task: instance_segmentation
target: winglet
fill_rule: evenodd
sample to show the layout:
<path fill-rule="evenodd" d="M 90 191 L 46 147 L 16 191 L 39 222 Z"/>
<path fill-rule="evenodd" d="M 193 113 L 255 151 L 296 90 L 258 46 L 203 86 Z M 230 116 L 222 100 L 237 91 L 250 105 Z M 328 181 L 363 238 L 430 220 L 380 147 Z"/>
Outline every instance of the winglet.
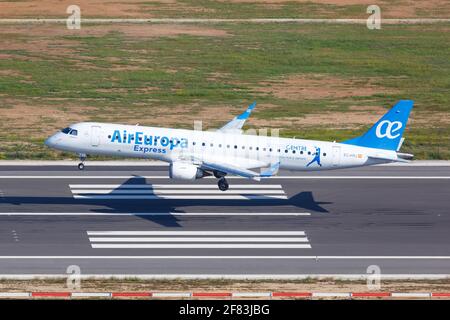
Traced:
<path fill-rule="evenodd" d="M 280 166 L 280 162 L 279 162 L 272 164 L 268 169 L 260 173 L 260 177 L 264 178 L 266 177 L 270 177 L 274 175 L 278 172 Z"/>
<path fill-rule="evenodd" d="M 256 102 L 254 102 L 250 105 L 249 105 L 245 112 L 236 117 L 218 130 L 218 131 L 227 132 L 234 132 L 241 133 L 241 130 L 246 121 L 249 117 L 252 111 L 255 107 L 256 106 Z"/>
<path fill-rule="evenodd" d="M 236 119 L 243 120 L 247 120 L 249 117 L 252 111 L 255 107 L 256 106 L 256 102 L 253 102 L 246 110 L 246 111 L 241 114 L 240 115 L 236 117 Z"/>

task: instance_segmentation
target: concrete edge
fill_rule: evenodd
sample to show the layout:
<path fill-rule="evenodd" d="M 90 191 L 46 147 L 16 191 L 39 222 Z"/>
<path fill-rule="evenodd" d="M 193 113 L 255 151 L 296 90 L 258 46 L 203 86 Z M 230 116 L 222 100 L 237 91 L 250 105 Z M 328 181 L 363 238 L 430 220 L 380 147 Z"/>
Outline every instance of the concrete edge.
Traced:
<path fill-rule="evenodd" d="M 75 166 L 80 162 L 73 160 L 56 160 L 52 161 L 48 160 L 0 160 L 0 166 Z M 100 161 L 96 160 L 90 161 L 88 159 L 87 163 L 91 166 L 166 166 L 169 164 L 163 161 L 145 160 L 118 160 Z M 407 167 L 416 166 L 428 166 L 432 167 L 434 166 L 439 167 L 446 166 L 450 166 L 450 160 L 415 160 L 408 163 L 395 163 L 381 164 L 377 166 L 409 166 Z"/>
<path fill-rule="evenodd" d="M 268 299 L 277 298 L 298 298 L 308 299 L 319 298 L 330 299 L 375 298 L 398 298 L 402 299 L 411 298 L 425 299 L 438 298 L 450 298 L 450 292 L 389 292 L 377 291 L 355 292 L 336 292 L 314 291 L 306 291 L 302 292 L 296 291 L 278 291 L 256 292 L 237 292 L 233 291 L 219 292 L 210 291 L 196 292 L 179 292 L 159 291 L 155 292 L 151 291 L 139 291 L 123 292 L 119 291 L 111 292 L 95 292 L 47 291 L 34 291 L 32 292 L 0 292 L 0 298 L 82 298 L 161 298 L 175 298 L 179 299 L 192 298 L 200 299 L 204 298 L 208 299 L 215 298 L 223 299 L 228 298 L 264 298 Z"/>
<path fill-rule="evenodd" d="M 206 274 L 202 275 L 198 274 L 82 274 L 77 276 L 83 280 L 137 280 L 227 280 L 312 280 L 327 280 L 331 279 L 336 280 L 346 280 L 350 281 L 367 280 L 369 276 L 374 276 L 369 274 L 266 274 L 255 274 L 251 275 L 241 274 Z M 450 274 L 381 274 L 379 280 L 439 280 L 450 279 Z M 0 274 L 0 280 L 50 280 L 67 279 L 68 274 Z"/>

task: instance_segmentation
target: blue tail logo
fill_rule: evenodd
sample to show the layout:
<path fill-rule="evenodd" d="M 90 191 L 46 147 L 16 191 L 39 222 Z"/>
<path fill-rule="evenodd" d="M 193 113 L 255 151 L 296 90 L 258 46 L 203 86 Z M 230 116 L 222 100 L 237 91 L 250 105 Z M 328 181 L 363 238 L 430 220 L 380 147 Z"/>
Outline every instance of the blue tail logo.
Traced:
<path fill-rule="evenodd" d="M 377 125 L 375 133 L 378 138 L 383 138 L 385 137 L 389 139 L 394 139 L 398 138 L 401 134 L 397 132 L 403 127 L 403 123 L 399 121 L 394 121 L 394 122 L 387 120 L 383 120 Z"/>
<path fill-rule="evenodd" d="M 412 110 L 414 102 L 411 100 L 401 100 L 393 107 L 376 123 L 363 135 L 341 143 L 365 147 L 389 150 L 397 151 L 400 145 L 402 138 L 402 136 L 408 120 L 411 109 Z"/>

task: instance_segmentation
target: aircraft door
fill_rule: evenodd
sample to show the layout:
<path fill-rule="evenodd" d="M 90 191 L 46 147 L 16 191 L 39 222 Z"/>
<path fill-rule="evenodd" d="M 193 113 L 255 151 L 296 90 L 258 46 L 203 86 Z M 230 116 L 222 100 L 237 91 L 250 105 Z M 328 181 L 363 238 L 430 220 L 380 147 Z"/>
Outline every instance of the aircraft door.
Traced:
<path fill-rule="evenodd" d="M 92 126 L 91 127 L 91 145 L 94 147 L 98 147 L 100 144 L 100 126 L 94 125 Z"/>
<path fill-rule="evenodd" d="M 340 164 L 341 152 L 341 147 L 337 146 L 333 146 L 332 149 L 332 165 L 334 166 L 338 166 Z"/>

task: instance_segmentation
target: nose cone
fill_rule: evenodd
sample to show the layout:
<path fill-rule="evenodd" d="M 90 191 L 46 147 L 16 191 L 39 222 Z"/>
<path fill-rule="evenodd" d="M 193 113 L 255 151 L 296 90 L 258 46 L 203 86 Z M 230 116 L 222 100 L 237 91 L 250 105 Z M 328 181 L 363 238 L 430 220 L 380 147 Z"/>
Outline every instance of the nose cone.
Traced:
<path fill-rule="evenodd" d="M 58 140 L 56 136 L 57 135 L 53 135 L 51 136 L 45 140 L 44 144 L 49 147 L 51 148 L 55 148 L 57 145 L 57 140 Z"/>

